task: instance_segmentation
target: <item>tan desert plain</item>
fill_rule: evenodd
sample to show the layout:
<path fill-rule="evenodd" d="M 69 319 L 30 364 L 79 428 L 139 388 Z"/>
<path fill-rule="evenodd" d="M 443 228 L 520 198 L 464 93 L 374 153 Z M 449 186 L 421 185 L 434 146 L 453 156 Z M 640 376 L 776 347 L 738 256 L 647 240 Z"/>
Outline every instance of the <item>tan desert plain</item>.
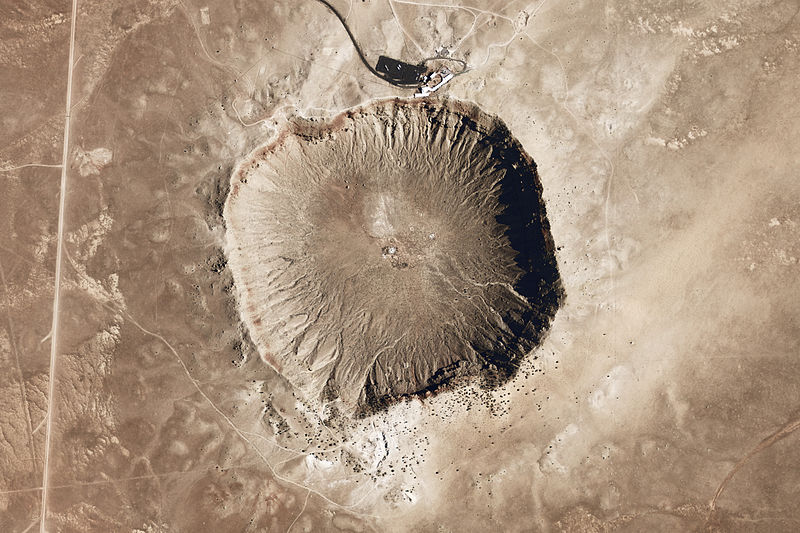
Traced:
<path fill-rule="evenodd" d="M 791 532 L 800 530 L 800 39 L 798 0 L 235 0 L 0 0 L 0 532 L 33 532 Z"/>

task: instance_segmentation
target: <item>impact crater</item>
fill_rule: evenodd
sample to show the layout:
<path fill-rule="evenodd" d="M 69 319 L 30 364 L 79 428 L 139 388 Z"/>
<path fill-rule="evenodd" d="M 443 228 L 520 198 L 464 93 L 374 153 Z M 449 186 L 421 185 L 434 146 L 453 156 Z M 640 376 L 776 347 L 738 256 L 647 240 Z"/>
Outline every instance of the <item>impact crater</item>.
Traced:
<path fill-rule="evenodd" d="M 541 342 L 564 296 L 536 166 L 502 121 L 469 103 L 452 100 L 430 101 L 391 99 L 348 110 L 330 120 L 300 119 L 289 125 L 274 143 L 257 148 L 235 169 L 224 211 L 227 230 L 226 251 L 236 286 L 240 312 L 263 359 L 295 386 L 312 406 L 332 402 L 344 413 L 370 414 L 401 398 L 432 392 L 480 375 L 491 385 L 504 382 L 515 374 L 522 359 Z"/>

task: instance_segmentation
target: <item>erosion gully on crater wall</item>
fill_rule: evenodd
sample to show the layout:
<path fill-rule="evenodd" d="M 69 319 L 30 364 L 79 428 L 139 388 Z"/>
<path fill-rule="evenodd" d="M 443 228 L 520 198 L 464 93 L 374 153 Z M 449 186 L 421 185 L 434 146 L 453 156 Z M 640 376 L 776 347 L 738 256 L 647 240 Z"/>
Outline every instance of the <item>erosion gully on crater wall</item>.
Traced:
<path fill-rule="evenodd" d="M 235 281 L 241 315 L 263 359 L 293 384 L 310 404 L 331 403 L 344 413 L 368 415 L 404 397 L 433 392 L 479 376 L 491 387 L 513 377 L 522 359 L 540 344 L 564 296 L 535 165 L 502 122 L 470 103 L 451 100 L 429 101 L 391 99 L 348 110 L 329 121 L 306 119 L 293 122 L 273 143 L 257 148 L 234 171 L 224 211 L 227 229 L 226 251 Z"/>

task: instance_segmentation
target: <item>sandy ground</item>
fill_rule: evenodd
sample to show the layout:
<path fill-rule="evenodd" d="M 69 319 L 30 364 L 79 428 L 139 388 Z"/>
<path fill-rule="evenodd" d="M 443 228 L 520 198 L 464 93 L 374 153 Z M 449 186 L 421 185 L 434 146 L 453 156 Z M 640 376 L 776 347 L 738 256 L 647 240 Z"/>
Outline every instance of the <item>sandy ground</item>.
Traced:
<path fill-rule="evenodd" d="M 471 67 L 443 89 L 449 98 L 468 100 L 502 119 L 537 163 L 566 297 L 545 343 L 529 357 L 517 379 L 491 393 L 472 386 L 398 406 L 358 423 L 307 410 L 285 381 L 259 358 L 241 321 L 225 256 L 226 231 L 221 211 L 234 165 L 296 116 L 324 118 L 374 99 L 409 95 L 365 71 L 337 20 L 317 2 L 76 1 L 6 2 L 0 9 L 0 396 L 0 531 L 796 531 L 798 527 L 799 328 L 800 120 L 800 5 L 796 1 L 596 2 L 336 0 L 369 57 L 387 54 L 414 62 L 445 49 Z"/>

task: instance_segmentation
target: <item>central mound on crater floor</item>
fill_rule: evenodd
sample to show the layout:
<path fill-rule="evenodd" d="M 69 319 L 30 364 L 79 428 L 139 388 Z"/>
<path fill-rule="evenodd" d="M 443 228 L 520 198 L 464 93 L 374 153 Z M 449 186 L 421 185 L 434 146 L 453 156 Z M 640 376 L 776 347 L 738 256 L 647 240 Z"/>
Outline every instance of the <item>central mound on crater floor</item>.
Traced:
<path fill-rule="evenodd" d="M 343 412 L 370 413 L 396 399 L 441 388 L 467 376 L 484 375 L 494 384 L 513 376 L 522 358 L 539 344 L 559 306 L 563 294 L 535 165 L 500 120 L 465 102 L 389 100 L 346 111 L 330 121 L 305 120 L 290 126 L 275 143 L 257 149 L 235 170 L 224 212 L 227 228 L 227 254 L 237 290 L 241 314 L 263 359 L 289 380 L 311 404 L 336 401 Z"/>

